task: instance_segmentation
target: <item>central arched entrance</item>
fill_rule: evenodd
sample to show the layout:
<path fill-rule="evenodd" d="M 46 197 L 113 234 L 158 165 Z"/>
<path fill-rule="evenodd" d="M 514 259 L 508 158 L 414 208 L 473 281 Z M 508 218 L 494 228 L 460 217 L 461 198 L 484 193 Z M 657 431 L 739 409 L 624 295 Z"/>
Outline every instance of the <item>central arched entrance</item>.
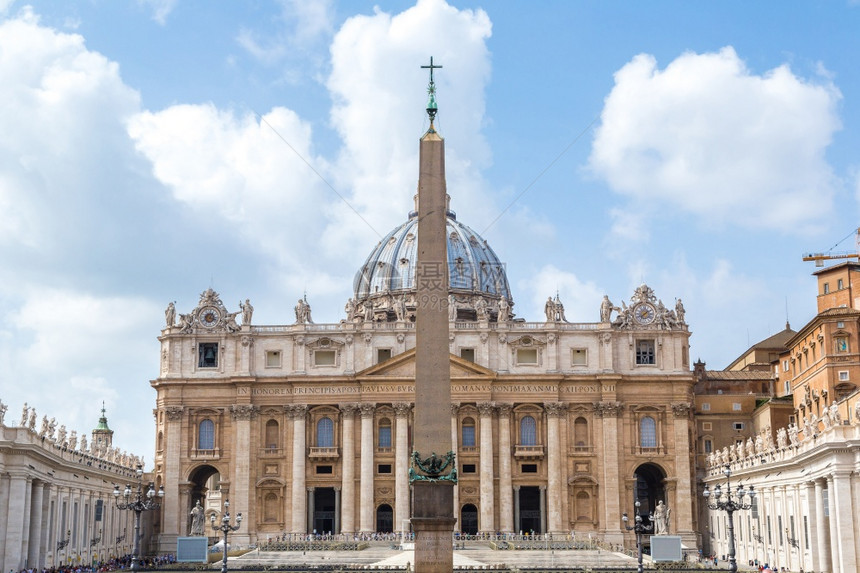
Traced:
<path fill-rule="evenodd" d="M 460 522 L 460 529 L 462 533 L 469 535 L 476 535 L 478 532 L 478 512 L 477 507 L 473 504 L 466 504 L 461 507 Z"/>
<path fill-rule="evenodd" d="M 650 523 L 648 516 L 653 513 L 659 501 L 663 501 L 668 505 L 669 501 L 666 497 L 665 484 L 666 475 L 660 466 L 650 463 L 639 465 L 634 472 L 634 476 L 636 480 L 635 497 L 633 501 L 640 501 L 639 513 L 642 518 L 644 523 Z"/>
<path fill-rule="evenodd" d="M 390 505 L 386 504 L 382 504 L 377 508 L 376 517 L 376 531 L 383 533 L 393 533 L 393 511 Z"/>

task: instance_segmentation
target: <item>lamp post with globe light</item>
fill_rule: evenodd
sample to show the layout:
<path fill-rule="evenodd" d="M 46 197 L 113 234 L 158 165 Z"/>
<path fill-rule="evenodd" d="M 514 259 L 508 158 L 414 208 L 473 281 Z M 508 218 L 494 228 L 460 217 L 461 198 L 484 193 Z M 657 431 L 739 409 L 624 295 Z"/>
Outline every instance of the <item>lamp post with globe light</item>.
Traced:
<path fill-rule="evenodd" d="M 649 513 L 649 519 L 650 523 L 648 525 L 644 524 L 639 511 L 641 505 L 638 499 L 634 504 L 636 509 L 633 526 L 628 525 L 629 518 L 626 512 L 621 516 L 626 530 L 631 531 L 635 531 L 636 535 L 637 545 L 638 567 L 637 568 L 638 573 L 643 573 L 643 563 L 642 534 L 649 532 L 653 529 L 653 518 Z"/>
<path fill-rule="evenodd" d="M 215 531 L 221 531 L 223 534 L 223 555 L 221 573 L 228 573 L 227 563 L 228 555 L 228 533 L 239 529 L 242 520 L 242 516 L 241 512 L 237 514 L 235 525 L 230 525 L 229 500 L 225 500 L 223 514 L 220 524 L 216 526 L 216 519 L 214 514 L 211 515 L 211 528 Z"/>
<path fill-rule="evenodd" d="M 755 494 L 754 486 L 750 485 L 748 490 L 744 489 L 743 485 L 738 485 L 733 493 L 731 489 L 730 482 L 731 471 L 730 466 L 726 464 L 723 472 L 727 479 L 726 489 L 724 494 L 719 484 L 714 487 L 713 496 L 706 483 L 703 493 L 707 506 L 712 510 L 721 510 L 727 512 L 727 526 L 729 569 L 732 573 L 736 573 L 738 569 L 735 554 L 734 529 L 733 522 L 733 513 L 740 510 L 751 510 Z M 745 496 L 749 496 L 750 503 L 744 502 Z"/>
<path fill-rule="evenodd" d="M 129 483 L 121 494 L 118 485 L 115 485 L 113 493 L 116 501 L 116 507 L 121 510 L 133 511 L 135 515 L 132 563 L 131 567 L 132 571 L 140 571 L 140 528 L 141 512 L 155 510 L 160 507 L 160 501 L 164 496 L 164 489 L 161 485 L 156 493 L 153 482 L 148 483 L 148 489 L 144 492 L 142 479 L 143 473 L 143 466 L 138 464 L 136 469 L 137 483 L 136 491 L 132 491 L 132 487 Z"/>

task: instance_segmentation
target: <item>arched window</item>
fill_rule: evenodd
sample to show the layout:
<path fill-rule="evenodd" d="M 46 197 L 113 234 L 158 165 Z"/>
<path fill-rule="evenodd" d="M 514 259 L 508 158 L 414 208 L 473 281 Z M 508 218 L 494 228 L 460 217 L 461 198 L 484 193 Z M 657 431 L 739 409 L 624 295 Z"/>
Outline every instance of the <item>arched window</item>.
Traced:
<path fill-rule="evenodd" d="M 322 417 L 317 423 L 317 447 L 325 447 L 327 448 L 334 447 L 334 432 L 333 421 L 327 417 Z"/>
<path fill-rule="evenodd" d="M 574 423 L 574 444 L 575 448 L 580 450 L 588 447 L 589 443 L 588 428 L 588 424 L 586 419 L 582 417 L 577 417 Z"/>
<path fill-rule="evenodd" d="M 214 422 L 209 419 L 205 419 L 199 423 L 198 444 L 198 449 L 203 450 L 210 450 L 214 449 L 214 440 L 215 436 L 214 429 Z"/>
<path fill-rule="evenodd" d="M 588 493 L 583 491 L 581 491 L 576 494 L 576 521 L 592 521 L 592 506 L 591 499 Z"/>
<path fill-rule="evenodd" d="M 653 417 L 648 416 L 641 418 L 640 425 L 640 446 L 643 448 L 656 448 L 657 444 L 656 422 Z"/>
<path fill-rule="evenodd" d="M 391 421 L 387 418 L 383 418 L 379 420 L 378 435 L 378 448 L 391 448 L 392 435 L 391 434 Z"/>
<path fill-rule="evenodd" d="M 157 450 L 159 451 L 163 450 L 163 432 L 159 432 L 157 438 Z"/>
<path fill-rule="evenodd" d="M 463 419 L 462 424 L 462 434 L 461 438 L 463 447 L 474 447 L 476 444 L 475 423 L 474 419 L 468 417 Z"/>
<path fill-rule="evenodd" d="M 535 419 L 530 416 L 524 416 L 520 422 L 520 445 L 529 446 L 536 445 L 536 426 Z"/>
<path fill-rule="evenodd" d="M 279 423 L 275 420 L 270 420 L 266 422 L 265 433 L 265 448 L 273 450 L 279 448 Z"/>

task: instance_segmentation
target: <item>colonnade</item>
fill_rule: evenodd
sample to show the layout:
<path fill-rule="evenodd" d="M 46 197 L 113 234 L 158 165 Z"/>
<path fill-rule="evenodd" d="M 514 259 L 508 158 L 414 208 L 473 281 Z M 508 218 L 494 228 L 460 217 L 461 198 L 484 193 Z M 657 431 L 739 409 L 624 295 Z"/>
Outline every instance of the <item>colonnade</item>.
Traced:
<path fill-rule="evenodd" d="M 848 469 L 838 469 L 827 475 L 780 484 L 757 483 L 757 478 L 746 478 L 746 484 L 753 483 L 757 492 L 753 509 L 739 511 L 734 514 L 737 560 L 741 563 L 757 560 L 768 564 L 774 569 L 825 571 L 844 573 L 855 572 L 860 542 L 855 515 L 859 508 L 851 493 L 859 484 Z M 711 511 L 712 552 L 720 556 L 728 553 L 728 542 L 725 511 Z"/>
<path fill-rule="evenodd" d="M 0 530 L 5 532 L 0 538 L 0 554 L 4 571 L 87 563 L 129 553 L 131 547 L 133 522 L 131 512 L 118 510 L 115 506 L 111 488 L 104 487 L 89 489 L 84 486 L 65 486 L 32 476 L 30 472 L 13 469 L 0 477 Z M 81 481 L 91 479 L 78 477 Z"/>
<path fill-rule="evenodd" d="M 478 474 L 479 482 L 478 511 L 480 532 L 515 533 L 518 499 L 513 478 L 514 449 L 511 442 L 513 404 L 481 402 L 474 406 L 478 414 Z M 369 403 L 339 405 L 341 420 L 342 470 L 340 487 L 336 487 L 339 533 L 371 533 L 376 531 L 375 516 L 377 505 L 374 488 L 377 462 L 375 432 L 377 405 Z M 566 427 L 567 403 L 549 403 L 543 405 L 546 434 L 537 438 L 537 444 L 546 450 L 546 471 L 537 474 L 529 481 L 540 481 L 544 531 L 561 533 L 567 530 L 562 517 L 566 483 Z M 393 517 L 395 530 L 399 530 L 410 515 L 410 488 L 408 484 L 410 403 L 394 403 L 394 500 Z M 309 507 L 313 489 L 307 487 L 307 473 L 308 459 L 306 455 L 291 455 L 291 507 L 290 532 L 297 534 L 309 533 L 313 514 Z M 308 405 L 287 406 L 287 411 L 292 424 L 292 452 L 306 452 Z M 462 467 L 459 451 L 462 440 L 459 415 L 460 405 L 451 405 L 451 424 L 452 451 L 457 454 L 458 466 Z M 458 519 L 462 498 L 460 488 L 454 487 L 454 514 Z M 355 456 L 356 430 L 359 438 L 359 475 L 356 481 Z M 493 422 L 498 417 L 499 439 L 495 448 Z M 498 455 L 498 484 L 493 459 Z"/>

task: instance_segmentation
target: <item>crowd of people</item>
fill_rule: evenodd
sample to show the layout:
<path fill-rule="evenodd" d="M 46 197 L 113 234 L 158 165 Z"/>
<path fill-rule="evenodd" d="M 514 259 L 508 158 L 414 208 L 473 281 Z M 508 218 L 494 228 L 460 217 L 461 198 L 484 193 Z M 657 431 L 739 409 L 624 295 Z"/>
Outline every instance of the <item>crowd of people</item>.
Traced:
<path fill-rule="evenodd" d="M 131 569 L 132 559 L 132 555 L 128 554 L 121 557 L 89 564 L 64 565 L 42 569 L 32 568 L 21 569 L 18 573 L 97 573 L 121 570 Z M 157 569 L 177 562 L 173 554 L 167 554 L 154 557 L 139 558 L 139 565 L 141 569 Z M 17 573 L 11 569 L 9 573 Z"/>

